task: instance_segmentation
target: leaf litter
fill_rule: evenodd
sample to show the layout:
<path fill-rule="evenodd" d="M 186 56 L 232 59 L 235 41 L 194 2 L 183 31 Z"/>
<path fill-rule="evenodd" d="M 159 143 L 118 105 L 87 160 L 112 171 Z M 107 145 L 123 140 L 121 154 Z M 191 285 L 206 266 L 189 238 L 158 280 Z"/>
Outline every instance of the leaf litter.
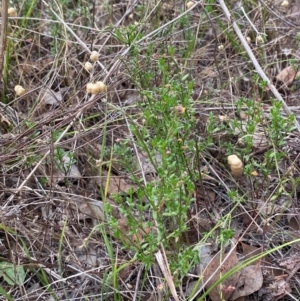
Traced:
<path fill-rule="evenodd" d="M 138 193 L 140 185 L 132 182 L 120 164 L 126 155 L 115 154 L 111 163 L 109 155 L 117 144 L 115 137 L 130 141 L 131 134 L 124 122 L 124 113 L 134 116 L 138 110 L 135 106 L 140 91 L 131 91 L 130 80 L 125 67 L 112 72 L 107 95 L 89 104 L 84 90 L 89 81 L 96 82 L 102 70 L 96 62 L 89 71 L 82 69 L 82 62 L 88 60 L 89 55 L 66 44 L 66 59 L 62 61 L 51 53 L 51 38 L 42 32 L 27 39 L 20 39 L 17 45 L 18 53 L 14 57 L 17 66 L 11 73 L 12 82 L 5 88 L 11 101 L 8 105 L 1 105 L 0 126 L 0 139 L 2 172 L 1 191 L 1 253 L 4 259 L 1 284 L 17 298 L 26 297 L 17 286 L 27 285 L 27 297 L 36 300 L 41 293 L 45 295 L 45 300 L 54 300 L 45 288 L 38 284 L 32 268 L 38 266 L 48 273 L 47 280 L 61 300 L 69 297 L 60 292 L 67 288 L 71 300 L 83 299 L 90 293 L 99 294 L 99 287 L 103 286 L 102 294 L 107 292 L 107 300 L 113 300 L 113 291 L 111 284 L 103 285 L 115 267 L 127 261 L 133 254 L 123 249 L 123 245 L 109 229 L 105 234 L 113 239 L 112 247 L 116 253 L 116 262 L 112 264 L 107 244 L 96 228 L 108 222 L 104 204 L 109 204 L 111 209 L 109 218 L 116 221 L 118 229 L 123 233 L 123 244 L 147 245 L 147 239 L 157 234 L 156 226 L 149 227 L 149 223 L 143 223 L 139 232 L 132 233 L 128 219 L 122 213 L 113 196 L 123 195 L 125 204 L 128 191 L 132 194 Z M 191 239 L 181 239 L 186 247 L 203 239 L 204 233 L 213 231 L 212 236 L 198 251 L 202 260 L 191 279 L 200 278 L 207 290 L 229 270 L 267 249 L 288 242 L 297 237 L 299 229 L 297 206 L 289 193 L 297 194 L 297 185 L 287 186 L 281 191 L 276 188 L 281 181 L 292 182 L 299 174 L 297 154 L 300 148 L 295 136 L 286 137 L 296 156 L 286 159 L 294 169 L 287 179 L 283 177 L 289 170 L 283 166 L 279 177 L 278 170 L 264 179 L 259 172 L 248 181 L 244 174 L 241 179 L 231 179 L 225 159 L 229 154 L 223 152 L 218 143 L 222 136 L 216 133 L 213 147 L 204 156 L 210 162 L 199 167 L 201 191 L 194 190 L 195 201 L 189 209 L 188 234 Z M 227 39 L 217 23 L 213 23 L 217 30 L 199 28 L 200 36 L 196 50 L 186 64 L 195 78 L 194 99 L 196 112 L 199 116 L 199 127 L 207 122 L 206 109 L 216 113 L 215 118 L 224 126 L 229 125 L 233 131 L 230 136 L 223 135 L 223 139 L 234 141 L 237 148 L 245 147 L 245 133 L 251 124 L 246 115 L 239 116 L 240 126 L 239 130 L 232 128 L 235 113 L 230 106 L 234 98 L 256 96 L 259 102 L 266 97 L 259 87 L 253 84 L 251 71 L 242 61 L 234 54 L 228 66 L 225 56 L 233 54 Z M 209 294 L 210 300 L 250 300 L 245 297 L 255 296 L 260 300 L 279 300 L 293 293 L 293 279 L 298 279 L 299 262 L 296 246 L 292 246 L 287 253 L 275 252 L 273 256 L 266 256 L 242 268 L 211 290 Z M 145 287 L 139 280 L 140 274 L 135 273 L 134 266 L 143 267 L 138 261 L 122 269 L 116 281 L 127 292 L 119 295 L 125 300 L 163 300 L 162 293 L 156 288 L 163 287 L 165 300 L 169 290 L 175 300 L 183 299 L 187 275 L 183 275 L 181 287 L 175 287 L 169 267 L 168 256 L 160 251 L 155 253 L 160 270 L 146 276 Z M 237 233 L 243 233 L 243 240 L 230 253 L 220 250 L 217 243 L 218 231 L 213 229 L 229 210 L 233 203 L 224 192 L 228 186 L 244 192 L 253 189 L 252 196 L 244 206 L 237 206 L 233 223 Z M 118 40 L 95 31 L 85 34 L 82 29 L 77 33 L 87 44 L 94 45 L 106 65 L 110 66 L 112 53 L 120 47 Z M 157 166 L 161 165 L 163 158 L 158 152 L 154 154 L 155 160 L 151 161 L 148 154 L 137 151 L 131 153 L 132 164 L 138 177 L 147 176 L 149 181 L 159 181 L 155 175 Z M 291 103 L 298 105 L 297 83 L 298 69 L 284 64 L 277 69 L 276 80 Z M 262 121 L 256 125 L 251 137 L 254 159 L 259 163 L 264 159 L 262 155 L 270 145 L 270 138 L 265 132 L 265 125 Z M 53 158 L 54 132 L 59 132 L 72 123 L 78 114 L 78 121 L 57 146 L 63 154 L 58 161 Z M 112 17 L 100 1 L 95 1 L 95 17 L 101 28 L 112 22 Z M 114 12 L 113 19 L 127 22 L 125 11 L 130 8 L 129 2 L 115 3 L 111 2 Z M 181 9 L 176 3 L 163 6 L 164 12 L 159 16 L 164 23 L 166 18 L 173 18 Z M 281 13 L 283 17 L 291 15 L 288 21 L 297 21 L 294 16 L 300 11 L 296 3 L 292 3 L 289 9 Z M 289 59 L 294 54 L 293 45 L 287 45 L 282 35 L 283 55 Z M 185 106 L 176 103 L 172 108 L 181 109 L 172 117 L 179 117 L 188 113 Z M 27 90 L 14 100 L 14 87 L 21 83 Z M 117 104 L 120 100 L 125 112 L 106 108 L 106 103 Z M 49 149 L 51 154 L 32 174 L 33 167 Z M 273 51 L 271 45 L 277 45 L 278 38 L 270 35 L 268 53 Z M 29 249 L 25 251 L 13 228 L 28 243 Z M 190 15 L 191 19 L 199 20 L 198 6 Z M 106 131 L 113 133 L 111 141 L 102 141 Z M 264 104 L 266 121 L 270 118 L 269 104 Z M 194 135 L 200 142 L 205 132 L 199 130 Z M 230 93 L 225 94 L 223 83 L 229 81 Z M 270 201 L 266 195 L 268 190 L 272 190 L 275 197 Z M 258 16 L 248 13 L 256 21 L 255 26 L 261 21 Z M 64 263 L 63 271 L 57 258 L 58 254 Z M 204 108 L 203 104 L 208 100 L 215 103 Z M 290 229 L 283 234 L 279 231 L 287 225 Z M 101 164 L 103 171 L 99 174 L 96 161 Z M 149 221 L 149 212 L 144 212 L 144 221 Z M 259 57 L 259 49 L 253 43 L 252 47 Z M 227 77 L 226 73 L 236 75 L 236 79 Z M 70 287 L 60 285 L 67 280 Z M 270 14 L 270 23 L 277 15 Z M 216 54 L 216 45 L 223 46 Z M 130 285 L 135 288 L 135 293 L 129 290 Z M 174 34 L 174 43 L 180 41 Z M 64 249 L 59 253 L 60 243 Z M 18 189 L 24 180 L 23 189 Z M 277 196 L 281 194 L 285 195 L 286 199 Z M 103 197 L 103 190 L 108 194 Z M 215 65 L 218 60 L 223 63 Z"/>

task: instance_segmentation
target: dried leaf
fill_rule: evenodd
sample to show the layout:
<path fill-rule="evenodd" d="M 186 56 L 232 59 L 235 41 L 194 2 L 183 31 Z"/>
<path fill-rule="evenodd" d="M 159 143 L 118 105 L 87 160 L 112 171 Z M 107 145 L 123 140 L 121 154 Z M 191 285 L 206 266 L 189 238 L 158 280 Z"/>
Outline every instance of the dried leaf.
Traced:
<path fill-rule="evenodd" d="M 149 159 L 147 154 L 143 152 L 138 151 L 138 159 L 136 154 L 135 154 L 134 158 L 136 161 L 137 167 L 140 164 L 143 171 L 145 175 L 153 173 L 157 172 L 156 171 L 156 170 L 152 163 Z M 155 156 L 156 162 L 160 162 L 159 163 L 162 161 L 161 156 L 159 153 L 156 153 Z"/>
<path fill-rule="evenodd" d="M 85 266 L 89 268 L 91 268 L 96 267 L 99 262 L 97 262 L 97 252 L 93 247 L 84 245 L 86 246 L 83 248 L 80 246 L 76 247 L 74 251 L 74 254 L 70 254 L 69 258 L 68 256 L 69 263 L 76 266 Z M 82 277 L 85 278 L 85 276 L 83 273 Z M 73 255 L 76 254 L 76 256 Z"/>
<path fill-rule="evenodd" d="M 293 256 L 282 260 L 279 265 L 286 268 L 286 269 L 290 270 L 290 271 L 294 269 L 296 265 L 300 262 L 299 254 Z"/>
<path fill-rule="evenodd" d="M 75 205 L 78 209 L 80 213 L 78 216 L 78 220 L 83 220 L 87 218 L 91 218 L 96 220 L 94 221 L 96 222 L 100 220 L 103 221 L 107 221 L 108 216 L 105 216 L 104 211 L 104 205 L 102 201 L 87 199 L 82 200 L 79 198 L 74 198 L 69 200 L 69 202 Z M 105 202 L 110 204 L 111 210 L 111 215 L 116 219 L 120 218 L 120 213 L 117 205 L 113 201 L 108 198 L 107 197 Z"/>
<path fill-rule="evenodd" d="M 291 228 L 292 229 L 296 231 L 299 231 L 300 227 L 300 223 L 299 219 L 298 214 L 294 214 L 296 215 L 288 215 L 287 217 L 288 223 Z"/>
<path fill-rule="evenodd" d="M 189 281 L 186 286 L 185 289 L 185 290 L 184 294 L 187 299 L 188 300 L 192 298 L 193 296 L 194 298 L 194 294 L 192 294 L 193 292 L 198 293 L 196 292 L 200 289 L 201 285 L 201 282 L 197 281 L 196 280 L 194 281 Z"/>
<path fill-rule="evenodd" d="M 280 279 L 277 282 L 272 284 L 270 288 L 271 294 L 273 297 L 272 301 L 276 301 L 284 297 L 287 293 L 291 293 L 291 288 L 289 284 L 284 279 Z"/>
<path fill-rule="evenodd" d="M 288 66 L 279 72 L 279 73 L 276 77 L 277 80 L 282 82 L 284 84 L 285 88 L 289 87 L 293 82 L 296 77 L 300 75 L 299 71 L 296 75 L 297 70 L 295 70 L 293 66 Z"/>
<path fill-rule="evenodd" d="M 257 291 L 262 287 L 263 281 L 262 271 L 261 270 L 260 263 L 255 264 L 257 265 L 251 265 L 247 266 L 241 270 L 241 273 L 237 285 L 236 283 L 236 288 L 230 298 L 230 300 L 235 300 L 243 296 L 247 296 Z"/>
<path fill-rule="evenodd" d="M 243 251 L 244 258 L 245 260 L 248 259 L 252 258 L 256 255 L 257 255 L 261 254 L 262 250 L 262 247 L 257 247 L 241 242 L 242 247 Z M 254 265 L 260 263 L 261 259 L 258 259 L 258 260 L 252 263 Z"/>
<path fill-rule="evenodd" d="M 264 262 L 265 270 L 268 274 L 269 276 L 274 278 L 278 277 L 282 277 L 284 276 L 284 272 L 283 269 L 279 269 L 277 264 L 274 264 L 273 262 L 273 258 L 268 255 L 264 258 Z"/>
<path fill-rule="evenodd" d="M 288 205 L 288 201 L 286 201 L 280 204 L 281 205 L 271 203 L 267 203 L 267 204 L 260 200 L 258 206 L 259 212 L 264 215 L 267 216 L 271 216 L 278 213 L 282 213 L 284 210 L 285 207 L 286 209 Z"/>
<path fill-rule="evenodd" d="M 288 56 L 292 54 L 293 49 L 291 48 L 284 48 L 283 47 L 282 52 L 285 56 Z"/>
<path fill-rule="evenodd" d="M 258 149 L 259 148 L 263 148 L 267 146 L 267 139 L 264 132 L 260 131 L 259 127 L 257 126 L 256 126 L 252 137 L 253 147 Z"/>
<path fill-rule="evenodd" d="M 100 220 L 104 221 L 105 219 L 104 213 L 103 210 L 103 203 L 99 201 L 98 204 L 97 204 L 90 202 L 84 203 L 80 203 L 79 208 L 80 213 L 82 214 L 78 216 L 79 221 L 80 220 L 83 220 L 87 218 L 88 217 L 93 217 Z"/>
<path fill-rule="evenodd" d="M 255 128 L 254 132 L 252 136 L 253 147 L 259 149 L 259 148 L 263 148 L 267 146 L 267 138 L 261 124 L 257 124 Z M 241 123 L 241 130 L 235 126 L 234 131 L 235 134 L 240 136 L 239 143 L 243 145 L 244 144 L 243 137 L 244 133 L 247 133 L 247 128 L 248 124 L 247 120 L 242 120 Z"/>
<path fill-rule="evenodd" d="M 128 226 L 128 219 L 123 217 L 118 219 L 118 228 L 124 235 L 123 239 L 130 243 L 133 242 L 141 242 L 146 234 L 150 233 L 151 229 L 152 228 L 146 227 L 142 227 L 142 228 L 138 230 L 138 232 L 134 234 L 130 234 L 130 230 Z"/>
<path fill-rule="evenodd" d="M 199 265 L 199 268 L 201 272 L 202 273 L 209 263 L 212 261 L 213 257 L 212 253 L 214 252 L 214 247 L 212 244 L 206 243 L 207 244 L 198 243 L 194 248 L 194 250 L 199 252 L 199 258 L 201 258 L 201 261 Z"/>
<path fill-rule="evenodd" d="M 43 96 L 42 100 L 43 100 L 45 104 L 50 105 L 58 105 L 61 101 L 62 103 L 63 97 L 60 91 L 56 92 L 54 90 L 50 89 L 46 89 Z"/>
<path fill-rule="evenodd" d="M 207 78 L 205 77 L 212 78 L 216 78 L 218 75 L 219 74 L 215 71 L 214 70 L 212 67 L 207 67 L 203 69 L 200 74 L 201 76 Z"/>
<path fill-rule="evenodd" d="M 12 127 L 12 126 L 9 120 L 1 113 L 0 114 L 0 131 L 4 133 L 5 133 L 9 132 Z"/>
<path fill-rule="evenodd" d="M 67 177 L 72 178 L 80 178 L 81 176 L 81 174 L 77 166 L 73 164 L 72 163 L 72 159 L 70 155 L 71 154 L 65 153 L 62 158 L 62 162 L 61 162 L 64 166 L 64 170 L 68 171 L 67 172 Z"/>
<path fill-rule="evenodd" d="M 213 205 L 216 199 L 216 194 L 213 190 L 209 189 L 202 188 L 197 190 L 197 198 L 199 198 L 199 200 L 212 203 Z M 204 177 L 207 176 L 204 174 L 200 174 Z M 207 178 L 204 179 L 207 180 Z"/>
<path fill-rule="evenodd" d="M 104 187 L 106 188 L 108 193 L 110 194 L 114 194 L 122 192 L 126 192 L 125 193 L 130 189 L 132 189 L 136 190 L 137 188 L 137 186 L 127 183 L 124 178 L 117 176 L 111 176 L 108 178 L 106 177 L 102 178 L 102 187 Z"/>
<path fill-rule="evenodd" d="M 238 298 L 233 301 L 244 301 L 245 300 L 244 296 L 242 296 Z"/>
<path fill-rule="evenodd" d="M 205 282 L 209 279 L 211 279 L 207 282 L 206 289 L 208 289 L 216 282 L 220 279 L 221 275 L 223 275 L 234 267 L 238 264 L 238 260 L 235 249 L 233 250 L 228 257 L 225 262 L 222 261 L 229 255 L 224 253 L 216 255 L 208 265 L 205 270 L 203 274 L 203 281 Z M 214 301 L 229 300 L 229 299 L 233 292 L 232 288 L 235 288 L 238 282 L 241 272 L 242 271 L 238 271 L 226 279 L 221 283 L 215 287 L 209 294 L 210 298 Z M 220 267 L 221 262 L 222 266 Z"/>
<path fill-rule="evenodd" d="M 45 174 L 47 177 L 48 184 L 51 185 L 51 181 L 55 181 L 53 182 L 56 183 L 63 181 L 66 177 L 69 178 L 73 178 L 78 179 L 82 177 L 82 176 L 78 168 L 75 164 L 72 164 L 72 160 L 70 155 L 67 154 L 69 153 L 65 153 L 62 158 L 61 160 L 56 160 L 56 163 L 54 167 L 52 166 L 50 161 L 45 171 Z"/>

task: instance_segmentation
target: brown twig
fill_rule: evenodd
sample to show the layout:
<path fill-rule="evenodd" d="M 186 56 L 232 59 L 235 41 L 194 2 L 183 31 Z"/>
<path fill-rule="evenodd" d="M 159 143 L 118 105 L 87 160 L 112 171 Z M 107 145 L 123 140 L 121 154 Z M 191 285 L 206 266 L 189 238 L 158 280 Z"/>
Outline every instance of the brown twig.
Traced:
<path fill-rule="evenodd" d="M 3 78 L 3 69 L 5 53 L 6 45 L 7 31 L 8 13 L 8 0 L 2 0 L 2 23 L 1 27 L 0 46 L 0 65 L 1 75 Z"/>

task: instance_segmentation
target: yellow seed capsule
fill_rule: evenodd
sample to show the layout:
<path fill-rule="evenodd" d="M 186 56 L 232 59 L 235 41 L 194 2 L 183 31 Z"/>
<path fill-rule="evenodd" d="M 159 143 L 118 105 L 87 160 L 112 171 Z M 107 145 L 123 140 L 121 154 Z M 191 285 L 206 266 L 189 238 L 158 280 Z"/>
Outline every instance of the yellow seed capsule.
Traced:
<path fill-rule="evenodd" d="M 88 83 L 86 87 L 86 90 L 88 93 L 95 94 L 95 95 L 100 93 L 106 91 L 106 86 L 103 82 L 99 81 L 95 83 Z"/>
<path fill-rule="evenodd" d="M 91 71 L 93 69 L 93 65 L 89 62 L 87 62 L 84 64 L 84 68 L 88 71 Z"/>
<path fill-rule="evenodd" d="M 231 155 L 227 157 L 228 161 L 228 164 L 230 168 L 232 175 L 237 178 L 241 176 L 243 172 L 243 164 L 240 158 L 236 155 Z"/>
<path fill-rule="evenodd" d="M 98 61 L 100 54 L 96 51 L 92 51 L 90 55 L 90 59 L 93 63 L 94 62 Z"/>
<path fill-rule="evenodd" d="M 17 12 L 15 8 L 13 7 L 9 7 L 8 10 L 8 15 L 11 17 L 15 17 L 17 14 Z"/>
<path fill-rule="evenodd" d="M 264 41 L 261 35 L 258 35 L 256 38 L 256 44 L 262 44 Z"/>
<path fill-rule="evenodd" d="M 91 94 L 96 94 L 94 95 L 99 94 L 100 90 L 98 85 L 96 84 L 92 84 L 91 89 Z"/>
<path fill-rule="evenodd" d="M 187 108 L 180 105 L 177 106 L 173 107 L 172 106 L 171 111 L 176 115 L 181 115 L 185 113 L 186 109 Z"/>
<path fill-rule="evenodd" d="M 252 43 L 251 42 L 251 39 L 248 35 L 246 38 L 248 44 Z"/>
<path fill-rule="evenodd" d="M 195 5 L 196 4 L 192 1 L 188 1 L 186 4 L 186 8 L 189 9 Z"/>
<path fill-rule="evenodd" d="M 218 47 L 219 52 L 220 51 L 224 50 L 224 45 L 222 44 L 221 43 Z"/>
<path fill-rule="evenodd" d="M 21 86 L 20 85 L 16 85 L 14 89 L 15 92 L 17 96 L 21 96 L 25 94 L 26 90 Z"/>
<path fill-rule="evenodd" d="M 289 1 L 285 0 L 281 3 L 281 7 L 282 7 L 286 8 L 289 7 Z"/>
<path fill-rule="evenodd" d="M 94 84 L 93 83 L 89 83 L 86 85 L 86 89 L 87 93 L 92 93 L 92 91 Z"/>
<path fill-rule="evenodd" d="M 105 86 L 104 82 L 100 81 L 97 81 L 96 84 L 97 85 L 99 89 L 99 93 L 107 91 L 106 90 L 106 84 Z"/>

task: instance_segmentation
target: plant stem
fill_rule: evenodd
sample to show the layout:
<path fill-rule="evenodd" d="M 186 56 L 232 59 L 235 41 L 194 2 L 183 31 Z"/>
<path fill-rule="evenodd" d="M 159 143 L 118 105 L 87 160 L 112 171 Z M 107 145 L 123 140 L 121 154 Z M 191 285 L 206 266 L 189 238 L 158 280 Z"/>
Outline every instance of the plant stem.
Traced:
<path fill-rule="evenodd" d="M 3 77 L 3 72 L 2 74 L 3 69 L 5 53 L 6 46 L 7 32 L 8 12 L 8 0 L 2 0 L 2 24 L 1 28 L 0 45 L 0 64 L 1 76 Z M 1 79 L 3 79 L 3 83 L 4 82 L 4 78 Z"/>

